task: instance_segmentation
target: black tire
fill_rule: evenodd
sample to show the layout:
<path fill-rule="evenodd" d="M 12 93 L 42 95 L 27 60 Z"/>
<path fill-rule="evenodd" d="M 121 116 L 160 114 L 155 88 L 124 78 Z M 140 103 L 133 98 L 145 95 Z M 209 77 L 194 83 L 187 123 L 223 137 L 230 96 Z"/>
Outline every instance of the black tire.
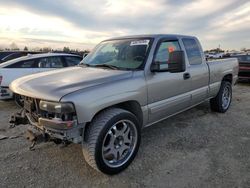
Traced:
<path fill-rule="evenodd" d="M 18 106 L 22 108 L 24 105 L 23 97 L 22 96 L 18 94 L 14 94 L 14 98 L 15 102 Z"/>
<path fill-rule="evenodd" d="M 225 113 L 228 109 L 230 106 L 232 99 L 232 86 L 230 82 L 226 81 L 222 81 L 221 86 L 219 92 L 215 98 L 210 99 L 210 104 L 211 110 L 215 111 L 216 112 Z M 223 94 L 225 90 L 226 87 L 229 91 L 230 96 L 229 98 L 228 105 L 224 106 L 223 105 Z"/>
<path fill-rule="evenodd" d="M 116 108 L 110 108 L 99 113 L 88 126 L 85 131 L 85 138 L 82 143 L 83 149 L 83 154 L 88 164 L 93 168 L 106 174 L 112 175 L 118 173 L 122 171 L 129 166 L 129 165 L 133 160 L 137 153 L 139 148 L 141 136 L 140 131 L 139 123 L 135 115 L 128 111 L 122 109 Z M 136 141 L 133 148 L 125 161 L 125 163 L 120 166 L 116 167 L 111 167 L 105 163 L 105 160 L 103 156 L 103 151 L 104 143 L 108 133 L 110 133 L 111 128 L 118 122 L 125 120 L 125 119 L 133 123 L 137 133 L 136 136 L 137 136 Z"/>

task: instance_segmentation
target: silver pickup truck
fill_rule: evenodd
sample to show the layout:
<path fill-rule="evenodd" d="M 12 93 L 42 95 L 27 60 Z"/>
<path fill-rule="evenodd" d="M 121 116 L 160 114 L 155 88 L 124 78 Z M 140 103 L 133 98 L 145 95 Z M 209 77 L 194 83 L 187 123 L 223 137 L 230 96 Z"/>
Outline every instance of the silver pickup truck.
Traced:
<path fill-rule="evenodd" d="M 189 36 L 175 35 L 140 35 L 117 38 L 106 40 L 97 45 L 93 51 L 81 62 L 79 66 L 32 75 L 15 80 L 10 86 L 13 92 L 23 96 L 24 100 L 24 108 L 22 115 L 31 125 L 44 135 L 66 142 L 81 143 L 84 157 L 90 166 L 106 174 L 115 174 L 125 169 L 133 160 L 139 148 L 141 136 L 141 130 L 146 127 L 197 105 L 209 99 L 212 110 L 223 113 L 227 111 L 232 99 L 232 86 L 236 83 L 238 72 L 238 62 L 235 58 L 207 62 L 201 46 L 197 38 Z"/>

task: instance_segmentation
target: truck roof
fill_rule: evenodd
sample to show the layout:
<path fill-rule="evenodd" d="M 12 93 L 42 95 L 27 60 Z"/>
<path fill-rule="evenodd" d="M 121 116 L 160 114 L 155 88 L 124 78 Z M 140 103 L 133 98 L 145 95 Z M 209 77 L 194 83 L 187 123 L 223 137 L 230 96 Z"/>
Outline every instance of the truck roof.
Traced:
<path fill-rule="evenodd" d="M 156 39 L 157 38 L 179 38 L 184 37 L 193 38 L 197 38 L 193 36 L 182 35 L 178 34 L 144 34 L 142 35 L 134 35 L 126 36 L 116 37 L 105 40 L 103 41 L 114 40 L 124 39 L 137 38 L 152 38 Z"/>

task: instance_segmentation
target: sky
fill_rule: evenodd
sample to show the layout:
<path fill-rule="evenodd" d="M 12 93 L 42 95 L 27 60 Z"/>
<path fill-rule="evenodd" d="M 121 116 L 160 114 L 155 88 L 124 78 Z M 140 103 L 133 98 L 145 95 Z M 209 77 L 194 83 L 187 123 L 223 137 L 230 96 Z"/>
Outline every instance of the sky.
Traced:
<path fill-rule="evenodd" d="M 93 0 L 89 1 L 85 0 L 0 0 L 0 48 L 9 47 L 14 42 L 20 48 L 27 46 L 31 48 L 42 47 L 50 47 L 55 49 L 59 49 L 65 46 L 76 49 L 92 49 L 96 44 L 105 39 L 118 36 L 140 34 L 180 34 L 197 36 L 200 40 L 204 49 L 208 49 L 220 47 L 223 49 L 233 49 L 250 48 L 250 0 Z"/>

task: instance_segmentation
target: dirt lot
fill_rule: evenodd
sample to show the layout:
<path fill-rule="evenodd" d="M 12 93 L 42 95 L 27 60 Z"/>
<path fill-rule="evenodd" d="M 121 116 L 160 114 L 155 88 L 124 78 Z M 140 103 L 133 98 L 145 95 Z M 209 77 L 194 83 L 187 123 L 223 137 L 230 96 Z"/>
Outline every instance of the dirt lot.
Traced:
<path fill-rule="evenodd" d="M 108 176 L 97 172 L 89 167 L 83 159 L 81 151 L 81 146 L 72 144 L 65 148 L 61 148 L 52 143 L 45 143 L 38 145 L 34 151 L 29 151 L 28 147 L 31 144 L 22 136 L 25 131 L 25 126 L 20 126 L 13 129 L 8 129 L 8 118 L 17 108 L 12 101 L 4 102 L 0 102 L 0 135 L 13 136 L 18 136 L 20 137 L 0 140 L 0 187 L 115 187 L 176 187 L 250 187 L 250 84 L 239 84 L 234 89 L 234 95 L 232 105 L 228 112 L 224 114 L 212 113 L 209 108 L 209 104 L 205 103 L 193 109 L 178 115 L 148 128 L 143 131 L 141 147 L 136 158 L 129 168 L 120 174 L 115 176 Z"/>

